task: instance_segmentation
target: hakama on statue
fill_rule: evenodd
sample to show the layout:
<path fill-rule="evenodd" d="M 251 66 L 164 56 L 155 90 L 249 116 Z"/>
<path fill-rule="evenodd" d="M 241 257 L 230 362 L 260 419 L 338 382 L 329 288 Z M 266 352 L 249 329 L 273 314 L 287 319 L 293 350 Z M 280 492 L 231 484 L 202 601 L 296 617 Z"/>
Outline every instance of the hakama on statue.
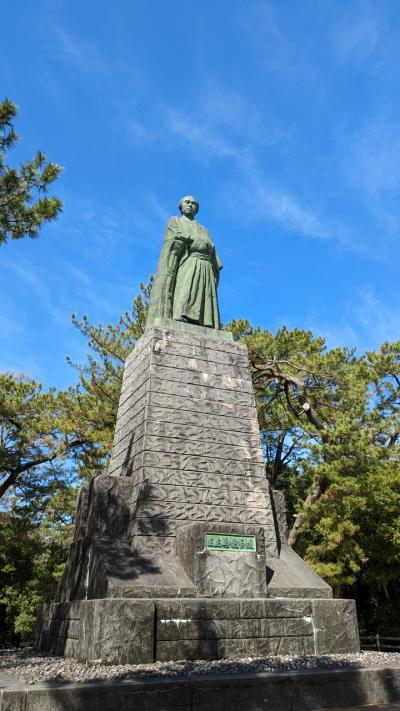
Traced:
<path fill-rule="evenodd" d="M 206 228 L 195 221 L 182 216 L 170 218 L 164 237 L 164 242 L 150 299 L 147 327 L 156 319 L 170 319 L 188 322 L 215 329 L 221 329 L 217 291 L 220 270 L 222 265 L 217 256 L 213 242 Z"/>

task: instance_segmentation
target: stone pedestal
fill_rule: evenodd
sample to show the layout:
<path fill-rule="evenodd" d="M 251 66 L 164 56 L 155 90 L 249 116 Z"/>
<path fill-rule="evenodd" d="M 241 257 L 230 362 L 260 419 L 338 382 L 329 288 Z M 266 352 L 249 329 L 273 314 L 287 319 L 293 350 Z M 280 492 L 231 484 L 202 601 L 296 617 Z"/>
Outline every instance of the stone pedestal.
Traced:
<path fill-rule="evenodd" d="M 98 477 L 80 491 L 74 541 L 55 604 L 42 608 L 38 630 L 38 646 L 88 661 L 133 662 L 183 658 L 211 658 L 243 654 L 350 652 L 359 649 L 354 603 L 332 599 L 332 589 L 286 545 L 284 501 L 278 491 L 271 495 L 265 477 L 247 348 L 230 340 L 230 334 L 180 325 L 175 330 L 154 326 L 146 332 L 126 362 L 108 477 Z M 132 639 L 143 634 L 144 643 L 138 646 Z"/>

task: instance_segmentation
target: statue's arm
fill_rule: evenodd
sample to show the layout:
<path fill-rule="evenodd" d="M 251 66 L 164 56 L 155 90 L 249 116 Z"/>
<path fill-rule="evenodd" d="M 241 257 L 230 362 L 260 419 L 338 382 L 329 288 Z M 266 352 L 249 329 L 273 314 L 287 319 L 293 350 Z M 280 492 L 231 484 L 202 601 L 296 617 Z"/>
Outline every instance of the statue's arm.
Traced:
<path fill-rule="evenodd" d="M 162 250 L 166 259 L 165 260 L 165 266 L 168 274 L 175 278 L 179 264 L 180 259 L 188 245 L 189 239 L 183 235 L 180 229 L 179 219 L 176 217 L 171 217 L 167 225 L 164 235 L 164 244 Z"/>
<path fill-rule="evenodd" d="M 148 327 L 153 324 L 155 318 L 172 318 L 173 299 L 175 286 L 176 276 L 182 254 L 185 250 L 188 240 L 183 236 L 179 230 L 179 220 L 175 217 L 171 217 L 167 225 L 164 235 L 164 241 L 162 246 L 155 279 L 150 297 L 149 310 L 146 327 Z"/>
<path fill-rule="evenodd" d="M 213 268 L 217 286 L 219 282 L 220 272 L 223 267 L 223 264 L 219 258 L 214 247 L 213 256 Z"/>

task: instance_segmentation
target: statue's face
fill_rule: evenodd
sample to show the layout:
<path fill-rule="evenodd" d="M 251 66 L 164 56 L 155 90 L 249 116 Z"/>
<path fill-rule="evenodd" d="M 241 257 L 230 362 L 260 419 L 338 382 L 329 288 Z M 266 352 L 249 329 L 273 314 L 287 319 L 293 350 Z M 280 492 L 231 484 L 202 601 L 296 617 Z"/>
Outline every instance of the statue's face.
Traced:
<path fill-rule="evenodd" d="M 191 219 L 193 219 L 196 214 L 198 210 L 198 204 L 193 196 L 185 196 L 181 202 L 181 210 L 182 214 Z"/>

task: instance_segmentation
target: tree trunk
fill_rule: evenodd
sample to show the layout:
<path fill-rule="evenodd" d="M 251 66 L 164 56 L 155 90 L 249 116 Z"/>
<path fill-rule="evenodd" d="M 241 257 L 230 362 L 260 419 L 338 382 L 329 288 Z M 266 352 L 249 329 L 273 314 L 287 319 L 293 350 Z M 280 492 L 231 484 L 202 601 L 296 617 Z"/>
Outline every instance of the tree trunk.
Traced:
<path fill-rule="evenodd" d="M 288 544 L 290 548 L 294 547 L 297 541 L 299 534 L 299 529 L 303 523 L 304 517 L 303 512 L 299 512 L 301 513 L 296 514 L 294 523 L 288 537 Z M 304 505 L 309 505 L 313 503 L 318 499 L 322 492 L 323 477 L 317 481 L 314 487 L 309 493 L 304 501 Z"/>

